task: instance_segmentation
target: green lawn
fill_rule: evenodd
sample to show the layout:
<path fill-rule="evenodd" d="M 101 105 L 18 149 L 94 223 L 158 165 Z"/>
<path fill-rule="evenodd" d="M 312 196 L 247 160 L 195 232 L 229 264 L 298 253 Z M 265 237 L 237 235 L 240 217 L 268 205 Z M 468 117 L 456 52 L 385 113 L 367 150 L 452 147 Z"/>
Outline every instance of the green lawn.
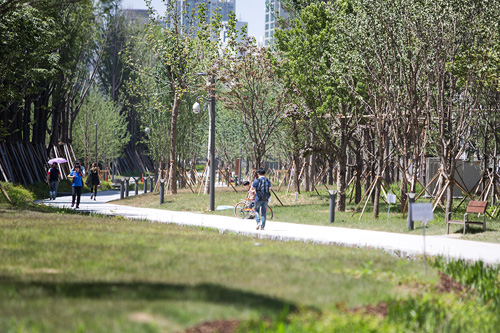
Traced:
<path fill-rule="evenodd" d="M 346 309 L 405 297 L 430 288 L 437 280 L 437 271 L 429 266 L 426 274 L 423 262 L 402 260 L 378 251 L 292 242 L 277 242 L 221 233 L 211 230 L 113 218 L 45 211 L 17 210 L 0 204 L 0 332 L 154 332 L 159 331 L 178 332 L 202 322 L 220 319 L 254 320 L 263 317 L 276 318 L 286 309 L 305 308 L 311 310 Z"/>
<path fill-rule="evenodd" d="M 364 203 L 354 212 L 357 205 L 352 202 L 348 202 L 346 212 L 335 212 L 335 223 L 329 224 L 329 197 L 326 190 L 319 190 L 319 196 L 316 192 L 308 193 L 300 193 L 296 203 L 294 193 L 287 193 L 285 189 L 276 193 L 283 205 L 273 196 L 271 203 L 274 213 L 274 220 L 277 221 L 317 225 L 327 225 L 339 227 L 363 229 L 421 235 L 423 231 L 422 223 L 418 221 L 414 223 L 416 229 L 408 232 L 407 225 L 407 216 L 401 213 L 399 204 L 391 205 L 388 220 L 388 204 L 382 202 L 378 219 L 373 218 L 373 206 L 370 201 L 361 217 Z M 215 214 L 229 216 L 234 216 L 234 212 L 230 210 L 222 210 L 208 213 L 209 201 L 209 195 L 193 193 L 188 189 L 181 189 L 177 195 L 165 195 L 165 204 L 159 205 L 159 193 L 149 193 L 135 197 L 131 197 L 115 202 L 124 205 L 181 211 L 203 212 L 207 214 Z M 470 226 L 465 236 L 462 235 L 462 228 L 457 225 L 450 226 L 450 231 L 454 237 L 471 240 L 500 243 L 500 218 L 493 219 L 487 218 L 487 231 L 483 232 L 480 226 Z M 243 187 L 237 187 L 237 193 L 231 188 L 216 188 L 215 201 L 215 206 L 234 205 L 240 200 L 245 198 L 246 194 Z M 446 225 L 444 221 L 444 212 L 438 207 L 434 213 L 434 220 L 430 221 L 426 229 L 426 235 L 439 235 L 446 234 Z M 455 211 L 460 212 L 465 211 L 466 202 Z M 428 199 L 420 199 L 416 202 L 428 202 Z M 460 199 L 453 202 L 458 205 Z"/>

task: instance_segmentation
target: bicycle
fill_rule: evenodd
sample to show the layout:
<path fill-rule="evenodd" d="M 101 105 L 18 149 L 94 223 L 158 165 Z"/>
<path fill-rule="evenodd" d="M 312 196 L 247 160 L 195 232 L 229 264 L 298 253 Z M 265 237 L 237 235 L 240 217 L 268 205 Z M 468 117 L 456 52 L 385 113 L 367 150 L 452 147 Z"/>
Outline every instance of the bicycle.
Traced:
<path fill-rule="evenodd" d="M 255 216 L 254 202 L 255 201 L 246 199 L 239 202 L 235 205 L 234 212 L 235 216 L 240 219 L 253 219 Z M 273 217 L 273 213 L 272 209 L 268 204 L 267 211 L 267 220 L 271 220 Z"/>

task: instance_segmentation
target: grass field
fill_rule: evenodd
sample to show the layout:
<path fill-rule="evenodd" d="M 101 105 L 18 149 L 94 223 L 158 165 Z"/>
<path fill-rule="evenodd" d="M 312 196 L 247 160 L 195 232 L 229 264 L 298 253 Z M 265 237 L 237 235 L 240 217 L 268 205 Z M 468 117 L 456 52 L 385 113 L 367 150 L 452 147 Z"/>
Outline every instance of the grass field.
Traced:
<path fill-rule="evenodd" d="M 387 204 L 382 201 L 378 219 L 372 217 L 373 205 L 369 202 L 362 216 L 363 203 L 355 213 L 356 205 L 352 202 L 348 204 L 345 212 L 336 212 L 334 224 L 329 224 L 329 197 L 326 190 L 319 190 L 319 196 L 316 192 L 308 193 L 301 193 L 295 202 L 295 194 L 283 191 L 275 193 L 283 205 L 274 196 L 270 203 L 274 212 L 274 220 L 277 221 L 317 225 L 329 225 L 339 227 L 364 229 L 382 231 L 413 234 L 423 234 L 423 224 L 417 220 L 414 224 L 416 229 L 409 231 L 407 227 L 407 215 L 403 215 L 399 204 L 391 205 L 389 213 Z M 209 201 L 209 195 L 193 193 L 188 189 L 181 189 L 177 195 L 165 195 L 165 204 L 159 205 L 159 193 L 149 193 L 135 197 L 130 197 L 116 202 L 125 205 L 180 211 L 203 212 L 207 214 L 214 214 L 228 216 L 234 216 L 233 210 L 222 210 L 208 213 Z M 500 243 L 500 219 L 493 219 L 487 218 L 487 231 L 483 232 L 481 227 L 469 227 L 466 236 L 462 235 L 462 227 L 455 225 L 450 226 L 450 231 L 454 237 L 471 240 Z M 215 206 L 232 205 L 245 198 L 246 193 L 241 185 L 236 192 L 231 188 L 216 188 Z M 446 234 L 446 224 L 444 220 L 444 212 L 438 207 L 434 213 L 434 220 L 430 221 L 426 229 L 426 235 L 437 235 Z M 463 204 L 455 212 L 464 212 L 466 204 Z M 428 202 L 427 199 L 422 199 L 417 202 Z M 455 200 L 455 204 L 459 204 L 460 200 Z"/>
<path fill-rule="evenodd" d="M 426 275 L 423 262 L 400 260 L 378 251 L 288 242 L 276 242 L 226 234 L 222 235 L 216 231 L 137 221 L 84 215 L 15 209 L 1 205 L 0 213 L 0 332 L 89 332 L 178 332 L 202 322 L 220 319 L 254 320 L 263 317 L 276 318 L 286 309 L 308 308 L 317 311 L 339 307 L 349 309 L 360 305 L 374 304 L 413 293 L 422 288 L 433 284 L 437 279 L 436 271 L 429 267 Z"/>
<path fill-rule="evenodd" d="M 500 325 L 500 289 L 499 268 L 486 266 L 481 263 L 451 262 L 438 258 L 430 260 L 427 266 L 417 258 L 411 261 L 393 257 L 379 251 L 293 242 L 277 242 L 201 228 L 180 226 L 89 215 L 85 213 L 30 204 L 36 195 L 22 188 L 3 183 L 15 205 L 0 204 L 0 332 L 185 332 L 291 332 L 495 332 Z M 280 192 L 284 207 L 275 207 L 277 219 L 296 222 L 328 225 L 328 207 L 326 195 L 300 195 L 296 206 L 294 197 Z M 375 220 L 366 215 L 358 222 L 353 222 L 351 211 L 337 214 L 335 225 L 356 226 L 405 232 L 406 220 L 396 213 Z M 174 196 L 166 196 L 167 202 L 160 208 L 206 212 L 209 197 L 184 193 Z M 158 193 L 128 198 L 123 203 L 158 208 Z M 217 189 L 217 205 L 231 204 L 241 199 L 243 192 L 232 193 L 226 189 Z M 489 239 L 496 232 L 491 222 L 488 232 L 470 233 L 468 237 L 480 235 Z M 231 215 L 229 210 L 208 213 Z M 438 212 L 434 229 L 440 229 Z"/>

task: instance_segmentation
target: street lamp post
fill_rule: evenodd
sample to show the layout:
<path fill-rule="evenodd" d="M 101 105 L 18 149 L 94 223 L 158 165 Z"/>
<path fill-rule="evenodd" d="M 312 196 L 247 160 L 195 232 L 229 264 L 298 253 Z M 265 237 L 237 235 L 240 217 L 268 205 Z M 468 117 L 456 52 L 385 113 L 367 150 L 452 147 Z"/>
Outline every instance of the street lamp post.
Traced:
<path fill-rule="evenodd" d="M 210 101 L 210 152 L 210 170 L 209 193 L 210 197 L 209 210 L 214 212 L 215 208 L 215 145 L 215 76 L 211 75 L 211 94 L 210 98 L 206 98 L 202 96 L 197 97 L 196 99 L 202 99 L 206 101 Z M 200 112 L 200 105 L 197 101 L 193 106 L 193 112 L 197 114 Z M 208 75 L 205 73 L 198 73 L 198 75 Z"/>
<path fill-rule="evenodd" d="M 95 123 L 95 162 L 97 165 L 97 123 Z"/>
<path fill-rule="evenodd" d="M 113 158 L 112 175 L 112 181 L 114 181 L 115 171 L 115 128 L 113 131 Z"/>

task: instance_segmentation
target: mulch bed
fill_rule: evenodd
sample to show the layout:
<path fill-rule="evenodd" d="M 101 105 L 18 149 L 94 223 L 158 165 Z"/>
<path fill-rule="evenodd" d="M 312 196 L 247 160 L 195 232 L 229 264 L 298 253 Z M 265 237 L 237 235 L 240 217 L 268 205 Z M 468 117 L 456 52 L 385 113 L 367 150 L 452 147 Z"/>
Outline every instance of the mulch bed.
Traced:
<path fill-rule="evenodd" d="M 388 313 L 388 307 L 387 303 L 383 302 L 379 302 L 381 303 L 374 305 L 359 306 L 352 309 L 351 311 L 355 313 L 359 313 L 369 315 L 379 316 L 382 317 L 386 317 Z"/>
<path fill-rule="evenodd" d="M 239 326 L 240 322 L 239 320 L 218 320 L 211 322 L 205 322 L 198 325 L 187 330 L 186 333 L 231 333 L 236 332 L 237 327 Z"/>
<path fill-rule="evenodd" d="M 438 273 L 440 278 L 440 282 L 441 283 L 436 286 L 437 291 L 443 293 L 454 293 L 461 296 L 461 297 L 471 291 L 470 288 L 467 287 L 454 280 L 449 276 L 439 271 Z"/>

